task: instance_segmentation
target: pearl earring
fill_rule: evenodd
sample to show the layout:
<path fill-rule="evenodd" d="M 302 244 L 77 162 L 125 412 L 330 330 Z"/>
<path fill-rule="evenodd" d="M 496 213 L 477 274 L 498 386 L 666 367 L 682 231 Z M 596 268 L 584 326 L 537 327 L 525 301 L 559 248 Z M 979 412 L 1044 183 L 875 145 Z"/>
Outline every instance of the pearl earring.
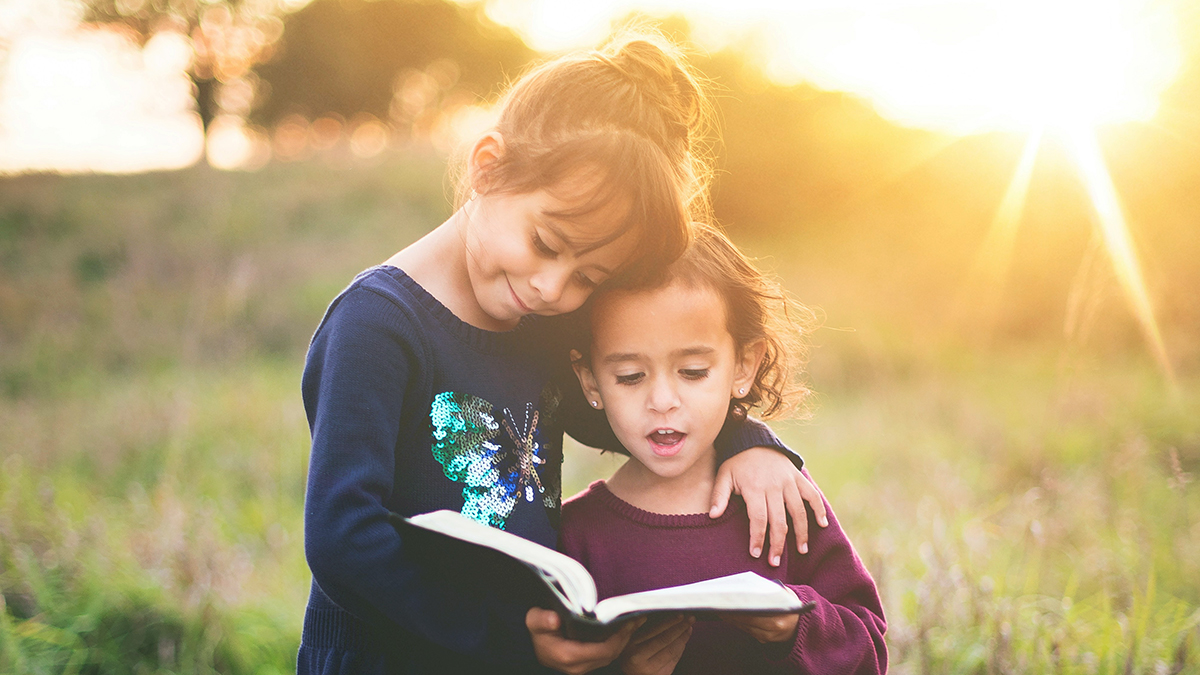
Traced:
<path fill-rule="evenodd" d="M 596 401 L 591 401 L 591 405 L 594 407 L 598 407 L 598 402 Z"/>
<path fill-rule="evenodd" d="M 744 395 L 745 393 L 745 388 L 739 388 L 739 395 Z"/>

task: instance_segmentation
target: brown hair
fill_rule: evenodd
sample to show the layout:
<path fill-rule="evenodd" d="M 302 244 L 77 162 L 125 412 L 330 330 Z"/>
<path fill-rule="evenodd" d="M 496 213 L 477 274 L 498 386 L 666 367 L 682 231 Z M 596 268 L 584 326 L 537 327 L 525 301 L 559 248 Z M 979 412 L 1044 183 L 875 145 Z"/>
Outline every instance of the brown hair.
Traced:
<path fill-rule="evenodd" d="M 798 417 L 808 416 L 807 401 L 812 391 L 793 374 L 803 366 L 808 351 L 802 337 L 817 326 L 813 312 L 788 295 L 774 277 L 760 270 L 715 226 L 696 224 L 694 237 L 688 249 L 662 275 L 650 283 L 617 283 L 603 286 L 589 302 L 594 303 L 603 295 L 614 292 L 637 292 L 664 288 L 675 283 L 712 289 L 722 299 L 725 309 L 726 328 L 732 337 L 738 354 L 747 346 L 759 340 L 765 341 L 766 350 L 749 391 L 742 397 L 731 400 L 729 415 L 743 419 L 753 408 L 760 408 L 763 418 L 779 417 L 789 413 Z M 590 360 L 589 346 L 583 358 Z"/>
<path fill-rule="evenodd" d="M 565 218 L 582 216 L 602 208 L 616 197 L 630 199 L 630 208 L 617 234 L 631 229 L 640 233 L 636 256 L 623 269 L 637 277 L 678 257 L 687 246 L 693 221 L 709 222 L 711 216 L 707 193 L 712 168 L 706 139 L 711 113 L 699 79 L 684 62 L 678 48 L 653 33 L 640 32 L 619 37 L 599 51 L 567 55 L 535 67 L 518 79 L 498 101 L 499 117 L 494 129 L 503 137 L 504 154 L 486 170 L 486 190 L 520 193 L 551 187 L 581 171 L 599 171 L 600 182 L 588 200 L 572 212 L 553 214 Z M 470 187 L 459 181 L 459 204 Z"/>

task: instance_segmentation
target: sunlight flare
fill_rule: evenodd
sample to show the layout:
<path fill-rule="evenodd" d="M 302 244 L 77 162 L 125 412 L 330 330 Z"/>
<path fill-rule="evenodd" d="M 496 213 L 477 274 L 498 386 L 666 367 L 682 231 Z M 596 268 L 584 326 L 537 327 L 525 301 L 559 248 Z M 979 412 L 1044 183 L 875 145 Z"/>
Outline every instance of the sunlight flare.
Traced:
<path fill-rule="evenodd" d="M 1043 125 L 1077 123 L 1090 125 L 1150 120 L 1158 111 L 1160 97 L 1182 69 L 1183 53 L 1176 5 L 1158 0 L 915 0 L 667 0 L 595 0 L 564 10 L 561 0 L 483 0 L 489 17 L 514 29 L 535 48 L 553 51 L 590 46 L 602 39 L 610 24 L 635 11 L 655 16 L 682 15 L 689 20 L 693 38 L 703 49 L 715 51 L 731 47 L 746 54 L 775 82 L 785 85 L 808 83 L 822 89 L 847 92 L 866 98 L 884 118 L 903 125 L 962 134 L 996 130 L 1026 131 Z"/>
<path fill-rule="evenodd" d="M 966 285 L 969 298 L 964 298 L 964 305 L 983 313 L 983 319 L 989 328 L 994 322 L 1011 263 L 1016 235 L 1025 206 L 1026 199 L 1044 130 L 1039 129 L 1029 134 L 1016 169 L 994 217 L 990 228 L 980 249 Z"/>
<path fill-rule="evenodd" d="M 1062 130 L 1083 183 L 1089 195 L 1094 212 L 1095 221 L 1105 248 L 1112 262 L 1115 274 L 1147 341 L 1153 355 L 1170 382 L 1175 383 L 1174 372 L 1165 348 L 1144 281 L 1140 266 L 1118 196 L 1094 132 L 1073 127 Z"/>
<path fill-rule="evenodd" d="M 0 174 L 33 170 L 122 173 L 190 166 L 203 154 L 204 130 L 196 110 L 187 71 L 192 54 L 188 37 L 168 30 L 157 34 L 141 47 L 127 33 L 101 28 L 80 28 L 52 34 L 21 35 L 5 45 L 0 33 Z"/>

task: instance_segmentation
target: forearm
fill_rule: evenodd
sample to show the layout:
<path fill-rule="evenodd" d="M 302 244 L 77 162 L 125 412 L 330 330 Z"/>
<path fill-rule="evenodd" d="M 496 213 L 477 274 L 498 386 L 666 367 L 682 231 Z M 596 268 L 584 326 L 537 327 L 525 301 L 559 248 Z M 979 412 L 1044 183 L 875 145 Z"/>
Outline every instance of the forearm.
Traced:
<path fill-rule="evenodd" d="M 718 461 L 722 462 L 748 449 L 756 447 L 765 447 L 777 450 L 789 458 L 799 471 L 804 468 L 804 460 L 800 455 L 781 441 L 769 426 L 757 419 L 750 417 L 742 419 L 731 418 L 727 419 L 714 444 L 718 454 Z"/>
<path fill-rule="evenodd" d="M 786 654 L 773 645 L 764 647 L 771 654 L 768 659 L 777 671 L 788 673 L 840 673 L 860 675 L 880 675 L 887 670 L 887 654 L 884 636 L 885 625 L 882 618 L 861 605 L 839 605 L 826 600 L 809 585 L 788 585 L 803 602 L 815 602 L 817 607 L 799 618 L 795 638 Z"/>
<path fill-rule="evenodd" d="M 535 665 L 528 634 L 523 625 L 524 608 L 496 597 L 493 590 L 481 584 L 470 584 L 471 576 L 456 574 L 454 561 L 425 560 L 387 524 L 392 541 L 382 541 L 372 547 L 363 547 L 364 537 L 330 537 L 307 546 L 315 582 L 333 602 L 380 632 L 396 632 L 396 639 L 424 641 L 481 662 L 509 664 L 527 670 Z"/>
<path fill-rule="evenodd" d="M 341 428 L 334 439 L 327 439 L 317 425 L 306 498 L 305 531 L 306 555 L 315 581 L 333 602 L 371 625 L 394 625 L 404 632 L 466 656 L 489 661 L 533 666 L 534 662 L 528 635 L 523 626 L 523 609 L 495 597 L 491 586 L 472 582 L 470 571 L 457 566 L 465 561 L 427 559 L 391 526 L 385 500 L 396 489 L 392 452 L 370 452 L 371 443 Z"/>

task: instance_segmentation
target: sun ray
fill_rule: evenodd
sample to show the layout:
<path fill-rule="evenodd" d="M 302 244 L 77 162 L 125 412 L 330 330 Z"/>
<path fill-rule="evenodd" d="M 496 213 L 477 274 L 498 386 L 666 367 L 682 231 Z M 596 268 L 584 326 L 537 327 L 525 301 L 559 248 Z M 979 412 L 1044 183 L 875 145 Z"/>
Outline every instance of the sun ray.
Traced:
<path fill-rule="evenodd" d="M 1091 201 L 1098 229 L 1113 266 L 1115 274 L 1148 343 L 1154 357 L 1173 387 L 1176 382 L 1173 368 L 1167 354 L 1146 288 L 1125 218 L 1110 174 L 1093 131 L 1081 129 L 1064 130 L 1072 156 Z"/>
<path fill-rule="evenodd" d="M 1064 334 L 1069 344 L 1081 344 L 1085 342 L 1094 324 L 1103 300 L 1105 285 L 1110 278 L 1100 271 L 1105 245 L 1098 229 L 1093 229 L 1068 294 L 1064 325 Z"/>
<path fill-rule="evenodd" d="M 1043 133 L 1040 128 L 1029 135 L 1012 178 L 993 219 L 990 229 L 981 245 L 966 285 L 966 294 L 960 303 L 961 308 L 980 313 L 986 333 L 990 333 L 995 321 L 998 306 L 1005 287 L 1018 227 L 1024 210 L 1026 199 Z"/>

